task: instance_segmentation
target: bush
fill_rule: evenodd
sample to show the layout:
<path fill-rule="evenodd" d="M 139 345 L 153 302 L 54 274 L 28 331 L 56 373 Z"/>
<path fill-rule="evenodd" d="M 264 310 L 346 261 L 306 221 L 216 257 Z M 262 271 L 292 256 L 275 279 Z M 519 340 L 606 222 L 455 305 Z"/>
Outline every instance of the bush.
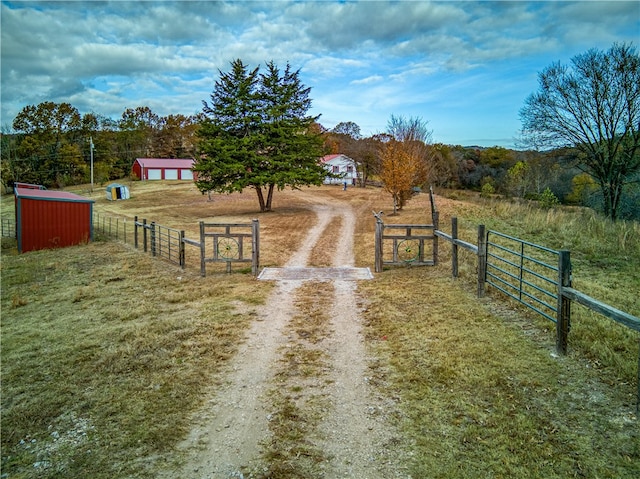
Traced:
<path fill-rule="evenodd" d="M 480 196 L 483 198 L 489 198 L 495 193 L 495 189 L 492 184 L 487 182 L 482 186 Z"/>
<path fill-rule="evenodd" d="M 553 192 L 547 187 L 539 196 L 539 202 L 542 207 L 548 209 L 556 206 L 560 204 L 559 200 Z"/>

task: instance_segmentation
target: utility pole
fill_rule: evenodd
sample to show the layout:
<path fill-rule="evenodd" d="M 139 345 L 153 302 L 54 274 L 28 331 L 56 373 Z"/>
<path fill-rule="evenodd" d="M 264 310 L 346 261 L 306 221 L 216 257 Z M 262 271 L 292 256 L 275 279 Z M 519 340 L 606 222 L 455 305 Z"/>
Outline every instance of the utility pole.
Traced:
<path fill-rule="evenodd" d="M 94 179 L 94 172 L 93 157 L 94 145 L 92 139 L 92 137 L 90 137 L 90 166 L 91 186 L 91 193 L 93 193 Z"/>

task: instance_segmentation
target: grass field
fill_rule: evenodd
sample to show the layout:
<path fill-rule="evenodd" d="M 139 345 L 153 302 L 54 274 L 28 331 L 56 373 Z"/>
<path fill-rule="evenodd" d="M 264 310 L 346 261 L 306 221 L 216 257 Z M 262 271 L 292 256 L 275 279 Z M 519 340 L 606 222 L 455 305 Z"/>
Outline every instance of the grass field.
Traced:
<path fill-rule="evenodd" d="M 3 240 L 1 341 L 2 351 L 2 476 L 23 478 L 86 477 L 153 477 L 188 429 L 191 416 L 216 381 L 273 286 L 244 274 L 213 271 L 202 279 L 196 261 L 183 270 L 121 244 L 99 239 L 89 245 L 18 255 L 11 241 Z M 567 357 L 555 356 L 553 325 L 491 290 L 481 301 L 475 297 L 475 258 L 462 252 L 460 279 L 451 279 L 449 246 L 441 243 L 440 266 L 429 268 L 391 268 L 358 286 L 365 304 L 365 334 L 374 362 L 372 380 L 383 394 L 397 402 L 413 478 L 540 477 L 634 478 L 640 476 L 640 427 L 636 415 L 638 334 L 575 305 Z M 552 248 L 572 250 L 574 288 L 640 317 L 640 226 L 636 223 L 610 223 L 582 210 L 541 210 L 532 205 L 481 199 L 459 192 L 444 192 L 437 197 L 442 229 L 449 232 L 450 217 L 459 217 L 461 239 L 475 243 L 477 224 Z M 282 266 L 315 219 L 308 207 L 315 197 L 348 201 L 357 213 L 355 245 L 356 265 L 373 267 L 374 221 L 371 211 L 391 211 L 390 199 L 377 189 L 326 187 L 276 193 L 273 212 L 259 215 L 254 193 L 215 196 L 211 202 L 188 183 L 131 183 L 131 200 L 110 203 L 96 190 L 96 212 L 142 218 L 185 231 L 188 237 L 197 238 L 198 221 L 260 221 L 261 266 Z M 418 195 L 396 217 L 384 216 L 386 223 L 430 223 L 428 195 Z M 324 236 L 311 257 L 315 266 L 325 265 L 332 238 Z M 11 215 L 12 197 L 2 198 L 2 216 Z M 272 467 L 273 477 L 302 477 L 289 470 L 280 474 Z"/>

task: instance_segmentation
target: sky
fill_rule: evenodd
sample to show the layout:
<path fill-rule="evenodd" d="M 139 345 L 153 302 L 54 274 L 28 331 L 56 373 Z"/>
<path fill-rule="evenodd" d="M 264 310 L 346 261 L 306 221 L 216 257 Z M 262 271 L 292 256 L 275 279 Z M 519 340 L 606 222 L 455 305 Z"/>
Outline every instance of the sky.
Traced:
<path fill-rule="evenodd" d="M 16 115 L 26 106 L 48 101 L 70 103 L 82 114 L 92 112 L 119 120 L 126 108 L 149 106 L 157 115 L 197 114 L 210 96 L 220 72 L 230 71 L 230 63 L 237 58 L 252 67 L 262 67 L 271 60 L 283 70 L 287 63 L 300 72 L 301 83 L 311 88 L 312 115 L 320 115 L 319 122 L 329 130 L 341 122 L 356 122 L 364 137 L 385 131 L 391 115 L 426 120 L 434 142 L 455 145 L 517 147 L 521 125 L 519 113 L 527 97 L 538 89 L 538 74 L 556 61 L 569 66 L 572 58 L 593 48 L 606 51 L 616 42 L 632 43 L 640 50 L 640 1 L 527 2 L 399 1 L 272 1 L 113 1 L 109 2 L 53 1 L 1 1 L 1 30 L 0 127 L 8 132 Z"/>

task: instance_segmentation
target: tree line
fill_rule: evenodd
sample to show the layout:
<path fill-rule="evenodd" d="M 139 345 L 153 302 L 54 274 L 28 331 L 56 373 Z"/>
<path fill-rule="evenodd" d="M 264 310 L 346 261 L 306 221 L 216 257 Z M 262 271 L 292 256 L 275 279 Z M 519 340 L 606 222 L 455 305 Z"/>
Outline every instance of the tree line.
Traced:
<path fill-rule="evenodd" d="M 94 112 L 81 115 L 77 108 L 68 103 L 45 102 L 25 107 L 14 119 L 11 130 L 3 126 L 1 139 L 2 169 L 2 182 L 6 187 L 16 182 L 33 183 L 56 188 L 89 182 L 90 160 L 93 152 L 95 178 L 98 183 L 103 183 L 129 175 L 134 161 L 139 157 L 155 157 L 164 158 L 193 157 L 196 152 L 196 142 L 195 133 L 200 122 L 199 115 L 189 116 L 179 115 L 159 116 L 146 106 L 125 109 L 120 119 L 115 120 Z"/>
<path fill-rule="evenodd" d="M 288 63 L 283 70 L 270 61 L 261 72 L 236 59 L 228 72 L 220 71 L 209 101 L 203 101 L 203 110 L 193 116 L 173 115 L 161 117 L 145 106 L 126 109 L 117 121 L 92 112 L 82 116 L 71 104 L 46 102 L 24 108 L 13 121 L 13 131 L 2 133 L 2 181 L 6 186 L 19 181 L 57 187 L 88 182 L 90 156 L 93 152 L 96 181 L 102 183 L 129 175 L 135 157 L 196 158 L 197 186 L 202 193 L 256 190 L 260 211 L 270 211 L 275 190 L 322 183 L 327 174 L 317 160 L 324 154 L 341 153 L 355 160 L 360 186 L 379 185 L 390 194 L 395 212 L 401 208 L 421 186 L 478 190 L 482 196 L 502 195 L 537 200 L 547 206 L 563 203 L 595 207 L 611 218 L 640 219 L 640 59 L 633 45 L 615 44 L 607 51 L 591 50 L 572 59 L 572 65 L 553 64 L 539 74 L 539 90 L 528 97 L 521 111 L 523 131 L 519 150 L 496 147 L 485 148 L 433 143 L 427 120 L 392 114 L 385 131 L 363 138 L 358 125 L 346 120 L 328 131 L 308 112 L 311 106 L 310 91 Z"/>

